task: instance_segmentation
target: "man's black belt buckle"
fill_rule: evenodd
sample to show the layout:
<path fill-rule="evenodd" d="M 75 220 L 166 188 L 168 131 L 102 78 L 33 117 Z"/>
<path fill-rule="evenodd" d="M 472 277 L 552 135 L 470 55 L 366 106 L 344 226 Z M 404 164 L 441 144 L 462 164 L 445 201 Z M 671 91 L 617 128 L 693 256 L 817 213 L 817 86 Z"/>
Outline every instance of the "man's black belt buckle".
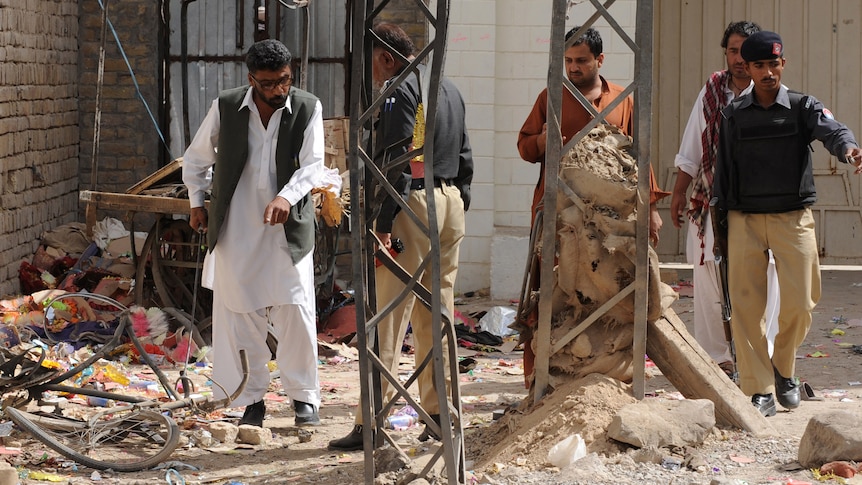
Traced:
<path fill-rule="evenodd" d="M 421 190 L 425 188 L 425 179 L 413 179 L 411 182 L 411 190 Z M 438 188 L 445 186 L 452 186 L 452 180 L 450 179 L 434 178 L 434 186 Z"/>

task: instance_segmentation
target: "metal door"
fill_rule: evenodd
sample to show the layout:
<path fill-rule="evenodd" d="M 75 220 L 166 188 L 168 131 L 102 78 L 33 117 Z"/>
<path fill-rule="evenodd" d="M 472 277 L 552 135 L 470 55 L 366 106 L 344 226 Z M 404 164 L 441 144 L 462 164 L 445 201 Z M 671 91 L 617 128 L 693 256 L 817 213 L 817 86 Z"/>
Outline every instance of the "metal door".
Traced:
<path fill-rule="evenodd" d="M 654 107 L 656 116 L 652 140 L 652 156 L 655 172 L 663 189 L 672 190 L 675 180 L 674 157 L 696 96 L 710 73 L 726 67 L 720 41 L 724 30 L 730 21 L 750 20 L 758 23 L 762 28 L 778 32 L 784 40 L 787 63 L 781 82 L 792 89 L 813 95 L 821 101 L 860 138 L 862 134 L 862 38 L 859 27 L 862 22 L 862 2 L 843 0 L 713 0 L 708 1 L 656 0 L 655 32 Z M 814 163 L 818 202 L 813 208 L 822 264 L 862 264 L 862 253 L 859 249 L 862 234 L 862 180 L 814 141 Z M 665 222 L 659 250 L 662 261 L 685 261 L 685 230 L 677 231 L 669 221 L 669 197 L 659 205 Z"/>
<path fill-rule="evenodd" d="M 290 0 L 169 0 L 164 9 L 165 21 L 169 27 L 166 35 L 165 58 L 166 74 L 164 100 L 167 119 L 169 144 L 174 154 L 182 154 L 219 91 L 248 83 L 243 55 L 256 38 L 273 38 L 283 41 L 294 56 L 293 67 L 297 87 L 305 73 L 306 89 L 321 98 L 325 118 L 344 116 L 348 91 L 347 0 L 294 1 Z M 307 64 L 307 73 L 302 72 Z"/>

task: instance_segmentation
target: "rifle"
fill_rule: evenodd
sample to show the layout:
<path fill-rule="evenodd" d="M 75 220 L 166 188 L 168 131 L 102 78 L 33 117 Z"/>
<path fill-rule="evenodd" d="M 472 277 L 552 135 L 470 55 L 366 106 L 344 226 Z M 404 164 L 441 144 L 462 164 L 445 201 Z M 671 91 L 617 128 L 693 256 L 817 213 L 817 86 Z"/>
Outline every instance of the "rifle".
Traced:
<path fill-rule="evenodd" d="M 728 341 L 733 365 L 733 370 L 731 377 L 733 382 L 738 383 L 737 361 L 731 326 L 731 304 L 728 285 L 727 248 L 728 229 L 726 223 L 726 215 L 718 207 L 718 198 L 714 197 L 710 200 L 709 211 L 714 237 L 713 251 L 716 271 L 720 285 L 721 307 L 722 321 L 726 339 Z"/>

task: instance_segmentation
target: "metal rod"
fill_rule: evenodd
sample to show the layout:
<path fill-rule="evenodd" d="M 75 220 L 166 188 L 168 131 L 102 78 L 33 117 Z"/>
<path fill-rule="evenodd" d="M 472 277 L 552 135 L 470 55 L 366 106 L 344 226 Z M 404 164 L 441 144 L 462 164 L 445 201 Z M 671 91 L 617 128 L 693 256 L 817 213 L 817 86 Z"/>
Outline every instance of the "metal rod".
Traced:
<path fill-rule="evenodd" d="M 104 80 L 105 52 L 105 48 L 107 36 L 107 22 L 108 0 L 104 0 L 101 19 L 100 43 L 95 102 L 95 106 L 93 138 L 93 147 L 91 157 L 91 190 L 97 190 L 98 170 L 98 163 L 97 163 L 100 146 L 101 108 L 101 103 L 102 91 Z"/>
<path fill-rule="evenodd" d="M 539 307 L 539 315 L 536 332 L 535 375 L 533 386 L 534 392 L 534 401 L 540 400 L 548 390 L 549 378 L 550 336 L 552 313 L 553 285 L 549 283 L 554 281 L 553 270 L 556 253 L 556 235 L 557 215 L 555 182 L 559 176 L 559 169 L 562 152 L 561 118 L 562 112 L 562 68 L 565 39 L 565 24 L 567 0 L 554 0 L 552 11 L 551 44 L 549 51 L 549 63 L 547 75 L 548 97 L 547 120 L 547 144 L 544 166 L 544 180 L 548 181 L 543 197 L 544 214 L 541 261 L 541 281 L 545 283 L 540 286 Z"/>
<path fill-rule="evenodd" d="M 637 4 L 636 27 L 636 37 L 639 48 L 635 53 L 635 74 L 636 84 L 634 138 L 638 156 L 638 185 L 637 218 L 635 298 L 633 356 L 633 391 L 635 399 L 643 399 L 645 395 L 645 358 L 647 333 L 649 258 L 649 205 L 650 200 L 649 185 L 651 126 L 652 52 L 653 0 L 639 0 Z"/>

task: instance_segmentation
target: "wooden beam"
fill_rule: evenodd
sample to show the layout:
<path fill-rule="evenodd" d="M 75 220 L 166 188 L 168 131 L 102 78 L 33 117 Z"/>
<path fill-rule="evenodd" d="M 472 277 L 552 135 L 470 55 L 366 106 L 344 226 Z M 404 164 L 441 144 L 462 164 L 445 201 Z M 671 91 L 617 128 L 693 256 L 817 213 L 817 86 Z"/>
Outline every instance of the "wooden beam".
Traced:
<path fill-rule="evenodd" d="M 716 420 L 718 424 L 740 428 L 758 436 L 777 436 L 776 431 L 763 415 L 752 404 L 749 397 L 745 396 L 699 345 L 673 310 L 669 308 L 664 311 L 664 317 L 648 324 L 647 353 L 663 374 L 678 391 L 688 399 L 708 399 L 714 402 Z"/>
<path fill-rule="evenodd" d="M 172 161 L 165 166 L 153 173 L 149 175 L 125 191 L 128 194 L 139 194 L 143 191 L 168 177 L 169 177 L 182 168 L 182 156 Z"/>
<path fill-rule="evenodd" d="M 89 205 L 94 205 L 98 208 L 103 209 L 125 210 L 136 212 L 146 212 L 164 214 L 190 214 L 189 200 L 176 198 L 101 192 L 84 190 L 79 193 L 79 200 Z M 208 208 L 209 201 L 205 204 Z"/>

